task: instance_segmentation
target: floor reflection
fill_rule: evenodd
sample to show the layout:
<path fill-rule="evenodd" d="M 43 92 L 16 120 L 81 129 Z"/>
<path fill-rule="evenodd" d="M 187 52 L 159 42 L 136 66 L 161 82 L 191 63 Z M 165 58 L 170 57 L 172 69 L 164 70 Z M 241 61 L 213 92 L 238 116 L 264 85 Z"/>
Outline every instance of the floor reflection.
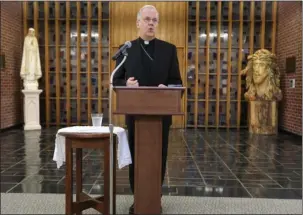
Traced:
<path fill-rule="evenodd" d="M 301 139 L 288 134 L 281 133 L 277 136 L 267 136 L 251 135 L 247 132 L 204 130 L 177 130 L 171 129 L 166 176 L 162 191 L 164 195 L 210 196 L 223 197 L 241 197 L 302 199 L 302 150 Z M 0 134 L 1 148 L 1 192 L 52 193 L 64 193 L 65 173 L 65 165 L 58 170 L 53 159 L 54 141 L 57 128 L 51 128 L 40 131 L 33 131 L 11 130 Z M 103 165 L 100 158 L 104 155 L 98 151 L 85 150 L 83 161 L 83 189 L 87 192 L 93 194 L 99 194 L 103 192 Z M 128 179 L 128 167 L 117 171 L 117 194 L 131 194 Z"/>
<path fill-rule="evenodd" d="M 38 131 L 30 131 L 24 132 L 25 153 L 24 157 L 25 163 L 25 177 L 26 177 L 21 184 L 23 192 L 30 193 L 41 193 L 42 188 L 41 184 L 43 180 L 43 175 L 40 174 L 39 171 L 41 164 L 40 152 L 40 148 L 39 144 L 41 137 L 41 131 L 37 130 Z"/>

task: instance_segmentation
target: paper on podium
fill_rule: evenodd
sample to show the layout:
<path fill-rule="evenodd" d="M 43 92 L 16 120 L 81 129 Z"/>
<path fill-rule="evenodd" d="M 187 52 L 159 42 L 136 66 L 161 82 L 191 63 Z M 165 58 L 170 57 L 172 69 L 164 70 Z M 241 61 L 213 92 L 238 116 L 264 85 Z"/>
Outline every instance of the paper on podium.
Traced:
<path fill-rule="evenodd" d="M 168 84 L 168 87 L 184 87 L 180 84 Z"/>
<path fill-rule="evenodd" d="M 57 164 L 57 168 L 61 167 L 65 161 L 65 137 L 61 135 L 60 136 L 60 132 L 75 132 L 79 133 L 83 132 L 88 133 L 110 133 L 109 128 L 108 126 L 97 127 L 89 126 L 71 126 L 73 127 L 68 127 L 60 129 L 58 131 L 56 135 L 55 144 L 55 148 L 54 152 L 53 159 Z M 120 127 L 114 127 L 113 134 L 114 132 L 117 136 L 118 140 L 118 150 L 117 155 L 118 165 L 119 169 L 120 169 L 132 163 L 130 151 L 127 136 L 125 129 L 124 129 Z"/>

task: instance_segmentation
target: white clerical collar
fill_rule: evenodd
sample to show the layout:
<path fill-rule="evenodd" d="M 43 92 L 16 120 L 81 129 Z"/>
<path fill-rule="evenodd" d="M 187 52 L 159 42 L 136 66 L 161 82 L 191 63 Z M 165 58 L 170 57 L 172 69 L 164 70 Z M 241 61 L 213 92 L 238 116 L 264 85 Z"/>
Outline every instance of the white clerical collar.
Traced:
<path fill-rule="evenodd" d="M 144 44 L 147 45 L 149 44 L 149 41 L 144 41 Z"/>

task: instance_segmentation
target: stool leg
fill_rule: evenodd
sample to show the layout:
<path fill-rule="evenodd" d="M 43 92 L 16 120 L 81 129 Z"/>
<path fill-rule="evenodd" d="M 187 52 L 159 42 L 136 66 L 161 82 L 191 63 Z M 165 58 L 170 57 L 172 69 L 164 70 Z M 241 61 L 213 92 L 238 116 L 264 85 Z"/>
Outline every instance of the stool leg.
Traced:
<path fill-rule="evenodd" d="M 110 203 L 110 183 L 109 185 L 110 179 L 110 152 L 109 143 L 107 144 L 105 144 L 104 149 L 104 185 L 104 209 L 103 213 L 104 215 L 108 215 L 110 210 L 109 211 Z"/>
<path fill-rule="evenodd" d="M 72 145 L 72 141 L 68 138 L 66 138 L 66 146 L 65 144 L 66 152 L 66 167 L 65 186 L 65 198 L 66 204 L 65 209 L 65 213 L 69 215 L 72 214 L 73 214 L 72 203 L 73 205 L 73 176 L 72 172 L 73 166 L 73 151 L 71 145 Z"/>
<path fill-rule="evenodd" d="M 77 148 L 76 151 L 76 202 L 79 203 L 80 201 L 80 195 L 82 192 L 82 150 L 81 148 Z M 78 211 L 75 213 L 78 215 L 82 215 L 82 212 L 79 208 Z"/>

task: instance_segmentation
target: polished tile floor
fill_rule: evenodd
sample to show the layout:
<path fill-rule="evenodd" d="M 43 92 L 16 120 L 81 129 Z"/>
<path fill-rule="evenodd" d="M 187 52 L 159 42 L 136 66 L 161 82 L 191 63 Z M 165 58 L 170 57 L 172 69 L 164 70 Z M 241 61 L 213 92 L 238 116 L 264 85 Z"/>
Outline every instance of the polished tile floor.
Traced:
<path fill-rule="evenodd" d="M 208 196 L 219 197 L 246 197 L 265 198 L 302 199 L 302 138 L 282 133 L 277 136 L 265 136 L 251 135 L 245 130 L 239 132 L 235 131 L 197 130 L 181 130 L 171 129 L 167 171 L 163 191 L 164 195 Z M 53 160 L 54 144 L 57 128 L 51 128 L 40 131 L 29 131 L 25 132 L 20 129 L 5 131 L 0 134 L 1 150 L 1 192 L 20 193 L 64 193 L 64 185 L 65 165 L 58 170 Z M 102 165 L 100 161 L 102 154 L 98 151 L 88 151 L 84 152 L 84 167 L 83 189 L 90 194 L 102 193 L 103 186 Z M 131 194 L 128 182 L 128 167 L 117 171 L 117 194 Z"/>

